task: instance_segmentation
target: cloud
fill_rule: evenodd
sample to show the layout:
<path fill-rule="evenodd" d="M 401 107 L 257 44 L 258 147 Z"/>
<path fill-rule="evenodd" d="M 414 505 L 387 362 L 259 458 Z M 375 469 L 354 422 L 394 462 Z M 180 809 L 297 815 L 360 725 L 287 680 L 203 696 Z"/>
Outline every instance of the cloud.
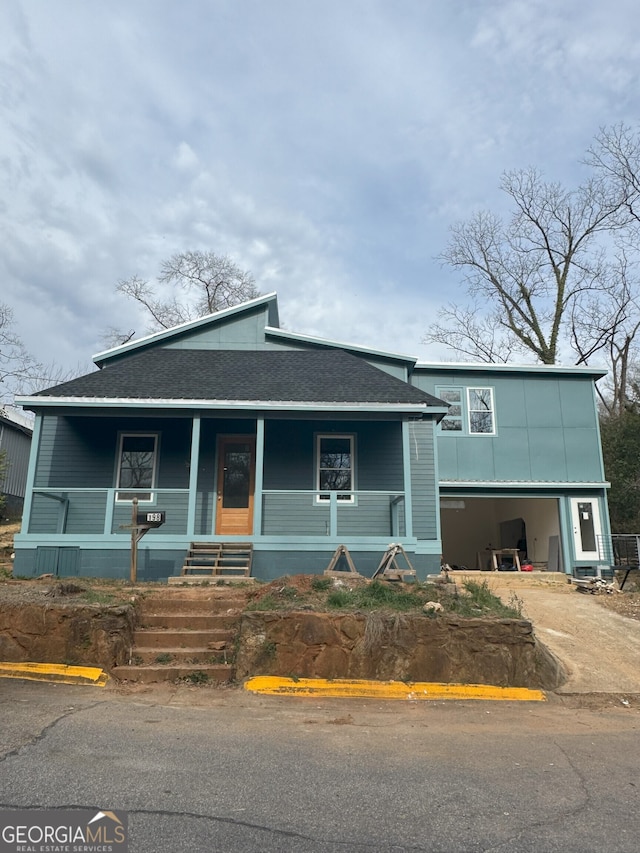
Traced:
<path fill-rule="evenodd" d="M 498 182 L 502 170 L 537 164 L 552 178 L 574 183 L 583 175 L 578 161 L 600 125 L 625 120 L 634 123 L 639 112 L 637 76 L 640 27 L 630 0 L 555 3 L 550 0 L 492 0 L 486 3 L 429 4 L 405 0 L 392 7 L 381 0 L 228 3 L 221 0 L 139 0 L 134 4 L 68 2 L 52 5 L 13 0 L 0 6 L 0 107 L 4 118 L 0 144 L 0 299 L 13 306 L 25 344 L 42 360 L 54 356 L 72 366 L 100 348 L 103 328 L 144 322 L 113 289 L 119 278 L 156 276 L 162 259 L 179 250 L 202 248 L 226 254 L 253 271 L 261 290 L 279 290 L 283 320 L 292 329 L 394 349 L 421 350 L 421 335 L 440 305 L 462 292 L 455 276 L 434 260 L 446 244 L 448 225 L 482 206 L 502 210 Z"/>

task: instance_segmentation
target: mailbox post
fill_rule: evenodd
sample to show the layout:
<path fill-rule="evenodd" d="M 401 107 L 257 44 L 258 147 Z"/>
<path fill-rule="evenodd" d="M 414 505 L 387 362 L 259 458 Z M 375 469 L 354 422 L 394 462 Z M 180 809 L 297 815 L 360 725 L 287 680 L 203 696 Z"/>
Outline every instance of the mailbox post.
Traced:
<path fill-rule="evenodd" d="M 137 580 L 137 559 L 138 543 L 143 536 L 151 529 L 157 528 L 164 524 L 166 515 L 164 511 L 152 511 L 138 512 L 138 498 L 134 497 L 132 503 L 132 515 L 130 527 L 131 531 L 131 551 L 130 574 L 130 582 L 134 584 Z"/>

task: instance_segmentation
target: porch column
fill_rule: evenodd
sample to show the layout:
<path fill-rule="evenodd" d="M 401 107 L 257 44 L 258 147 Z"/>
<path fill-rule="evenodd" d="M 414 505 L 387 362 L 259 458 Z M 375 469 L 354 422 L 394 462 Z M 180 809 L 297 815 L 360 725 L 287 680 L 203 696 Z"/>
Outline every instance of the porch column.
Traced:
<path fill-rule="evenodd" d="M 187 528 L 186 533 L 189 538 L 193 538 L 195 534 L 196 503 L 197 499 L 197 486 L 199 466 L 200 434 L 201 419 L 199 415 L 193 417 L 192 424 L 192 435 L 190 461 L 188 506 L 187 519 Z"/>
<path fill-rule="evenodd" d="M 413 537 L 413 520 L 412 497 L 411 472 L 411 448 L 409 422 L 405 419 L 402 423 L 403 466 L 405 514 L 405 537 Z"/>
<path fill-rule="evenodd" d="M 256 454 L 255 467 L 254 490 L 253 525 L 253 536 L 260 536 L 262 531 L 263 480 L 264 458 L 264 418 L 259 416 L 256 420 Z"/>
<path fill-rule="evenodd" d="M 21 533 L 23 534 L 28 533 L 33 499 L 33 492 L 37 462 L 39 452 L 42 423 L 42 416 L 36 413 L 31 443 L 23 506 Z"/>

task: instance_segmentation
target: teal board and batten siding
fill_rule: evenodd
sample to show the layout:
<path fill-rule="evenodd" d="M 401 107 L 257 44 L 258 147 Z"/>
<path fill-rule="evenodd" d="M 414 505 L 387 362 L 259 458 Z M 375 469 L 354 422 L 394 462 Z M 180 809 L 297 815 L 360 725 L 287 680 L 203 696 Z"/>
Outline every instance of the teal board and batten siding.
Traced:
<path fill-rule="evenodd" d="M 440 481 L 523 482 L 603 482 L 604 476 L 592 377 L 571 375 L 542 376 L 531 373 L 464 372 L 458 368 L 453 372 L 431 369 L 426 373 L 416 371 L 412 380 L 414 385 L 436 395 L 438 387 L 488 387 L 494 389 L 496 435 L 471 435 L 453 432 L 437 432 L 437 446 Z"/>

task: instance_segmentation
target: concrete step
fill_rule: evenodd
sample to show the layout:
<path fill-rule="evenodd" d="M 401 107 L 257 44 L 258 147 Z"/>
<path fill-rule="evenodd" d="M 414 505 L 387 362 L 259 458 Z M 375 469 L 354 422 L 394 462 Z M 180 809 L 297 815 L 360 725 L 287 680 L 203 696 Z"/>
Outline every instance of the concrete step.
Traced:
<path fill-rule="evenodd" d="M 236 598 L 208 597 L 199 596 L 191 598 L 183 597 L 156 597 L 145 599 L 140 602 L 140 613 L 145 614 L 165 614 L 220 615 L 225 615 L 230 611 L 234 613 L 240 612 L 244 605 L 244 601 L 240 601 Z"/>
<path fill-rule="evenodd" d="M 140 627 L 194 630 L 205 630 L 209 631 L 237 627 L 239 620 L 238 614 L 224 614 L 204 615 L 165 613 L 158 614 L 142 613 L 140 619 Z"/>
<path fill-rule="evenodd" d="M 147 666 L 151 665 L 172 666 L 189 664 L 195 667 L 204 664 L 225 664 L 232 663 L 233 651 L 231 643 L 227 649 L 213 650 L 206 647 L 191 647 L 187 648 L 169 647 L 143 648 L 136 645 L 131 663 L 136 665 Z"/>
<path fill-rule="evenodd" d="M 192 631 L 165 629 L 137 629 L 134 633 L 134 644 L 135 650 L 153 648 L 157 649 L 176 648 L 208 648 L 210 643 L 217 643 L 224 642 L 228 644 L 232 644 L 236 634 L 234 630 L 224 629 L 201 631 Z"/>
<path fill-rule="evenodd" d="M 155 664 L 147 666 L 130 665 L 115 667 L 111 673 L 117 680 L 126 680 L 141 683 L 165 682 L 180 679 L 184 679 L 195 684 L 222 684 L 234 680 L 234 667 L 230 664 L 175 664 L 169 665 Z"/>

